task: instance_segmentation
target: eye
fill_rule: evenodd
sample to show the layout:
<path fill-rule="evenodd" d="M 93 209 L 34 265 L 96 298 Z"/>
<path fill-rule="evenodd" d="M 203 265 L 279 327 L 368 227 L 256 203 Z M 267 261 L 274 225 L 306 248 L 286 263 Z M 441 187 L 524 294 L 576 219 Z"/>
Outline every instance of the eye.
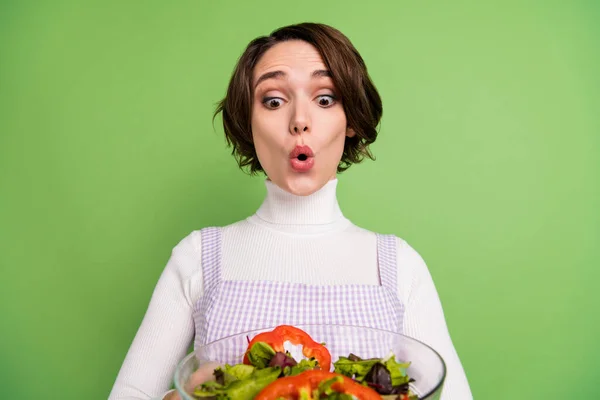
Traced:
<path fill-rule="evenodd" d="M 334 96 L 330 95 L 321 95 L 317 97 L 317 102 L 321 107 L 326 108 L 330 107 L 335 104 L 336 100 Z"/>
<path fill-rule="evenodd" d="M 276 109 L 280 107 L 283 103 L 283 99 L 276 97 L 265 97 L 262 102 L 265 107 L 269 109 Z"/>

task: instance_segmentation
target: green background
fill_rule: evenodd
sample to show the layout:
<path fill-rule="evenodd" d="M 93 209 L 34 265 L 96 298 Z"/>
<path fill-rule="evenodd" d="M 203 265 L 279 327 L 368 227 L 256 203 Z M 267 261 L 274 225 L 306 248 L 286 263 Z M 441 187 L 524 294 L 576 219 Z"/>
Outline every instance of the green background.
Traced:
<path fill-rule="evenodd" d="M 253 213 L 264 196 L 263 178 L 240 173 L 225 144 L 219 118 L 212 127 L 211 112 L 223 94 L 235 62 L 249 40 L 286 24 L 309 20 L 332 24 L 347 34 L 362 54 L 385 102 L 380 136 L 373 148 L 377 161 L 367 161 L 340 175 L 339 200 L 345 214 L 357 224 L 374 231 L 398 234 L 419 251 L 428 264 L 442 299 L 451 333 L 477 399 L 519 398 L 600 398 L 598 371 L 600 325 L 598 292 L 600 224 L 600 3 L 593 1 L 550 2 L 344 1 L 259 2 L 173 1 L 32 2 L 4 0 L 0 5 L 0 336 L 0 398 L 106 399 L 129 345 L 141 321 L 154 286 L 175 244 L 195 228 L 232 223 Z"/>

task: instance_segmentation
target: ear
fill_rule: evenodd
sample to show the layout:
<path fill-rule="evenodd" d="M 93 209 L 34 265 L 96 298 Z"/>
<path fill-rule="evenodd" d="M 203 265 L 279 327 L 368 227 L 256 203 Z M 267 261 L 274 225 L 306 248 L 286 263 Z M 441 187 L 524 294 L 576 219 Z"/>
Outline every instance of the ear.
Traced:
<path fill-rule="evenodd" d="M 348 127 L 346 131 L 346 136 L 350 138 L 354 137 L 356 134 L 356 133 L 352 128 Z"/>

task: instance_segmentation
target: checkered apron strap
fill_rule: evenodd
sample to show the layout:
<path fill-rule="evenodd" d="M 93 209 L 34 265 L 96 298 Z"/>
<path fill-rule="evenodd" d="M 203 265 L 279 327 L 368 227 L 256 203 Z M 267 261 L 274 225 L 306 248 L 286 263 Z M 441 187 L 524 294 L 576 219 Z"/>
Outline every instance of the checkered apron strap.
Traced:
<path fill-rule="evenodd" d="M 201 252 L 201 260 L 203 272 L 203 287 L 204 293 L 208 293 L 220 283 L 221 279 L 221 229 L 217 227 L 208 227 L 201 230 L 201 243 L 202 247 Z"/>
<path fill-rule="evenodd" d="M 397 240 L 395 235 L 385 235 L 377 234 L 377 247 L 378 261 L 381 283 L 385 287 L 397 292 Z"/>
<path fill-rule="evenodd" d="M 397 239 L 395 235 L 385 235 L 377 234 L 377 250 L 380 275 L 383 288 L 388 301 L 392 306 L 395 321 L 397 326 L 394 330 L 400 333 L 404 333 L 404 316 L 405 308 L 400 299 L 398 291 L 398 284 L 397 280 L 398 272 L 397 247 Z"/>
<path fill-rule="evenodd" d="M 196 344 L 200 343 L 205 343 L 207 338 L 208 323 L 206 320 L 206 311 L 215 303 L 218 292 L 218 288 L 222 280 L 221 265 L 221 228 L 217 227 L 208 227 L 201 230 L 201 262 L 203 278 L 203 294 L 198 303 L 196 311 L 196 319 L 197 331 Z"/>

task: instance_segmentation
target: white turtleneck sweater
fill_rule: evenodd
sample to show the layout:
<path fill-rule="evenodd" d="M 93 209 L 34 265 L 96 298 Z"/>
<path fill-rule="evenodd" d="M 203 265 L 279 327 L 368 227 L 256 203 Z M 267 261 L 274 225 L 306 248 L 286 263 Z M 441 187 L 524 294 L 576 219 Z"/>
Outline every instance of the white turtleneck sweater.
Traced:
<path fill-rule="evenodd" d="M 267 196 L 255 214 L 246 219 L 222 228 L 222 276 L 224 280 L 273 280 L 318 285 L 379 284 L 375 233 L 357 227 L 344 217 L 339 207 L 336 196 L 337 179 L 330 181 L 320 190 L 310 196 L 295 196 L 266 180 Z M 156 286 L 147 311 L 123 363 L 109 399 L 142 399 L 161 398 L 171 385 L 176 365 L 186 354 L 194 335 L 193 309 L 203 292 L 200 231 L 194 231 L 177 244 Z M 404 322 L 405 334 L 427 343 L 441 354 L 447 365 L 447 376 L 442 400 L 468 400 L 472 397 L 465 374 L 450 337 L 440 301 L 430 274 L 422 258 L 403 239 L 398 239 L 398 296 L 405 306 Z"/>

